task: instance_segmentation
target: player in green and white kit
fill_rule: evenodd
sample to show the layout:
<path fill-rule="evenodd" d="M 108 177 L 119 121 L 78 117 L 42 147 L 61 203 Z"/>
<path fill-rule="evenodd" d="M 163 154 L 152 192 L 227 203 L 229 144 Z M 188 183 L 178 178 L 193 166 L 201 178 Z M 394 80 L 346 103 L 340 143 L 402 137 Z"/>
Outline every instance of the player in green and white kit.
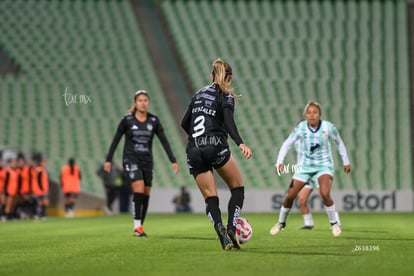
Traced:
<path fill-rule="evenodd" d="M 335 141 L 342 159 L 344 167 L 344 171 L 347 175 L 351 170 L 351 166 L 347 155 L 346 148 L 335 126 L 331 123 L 321 119 L 321 109 L 319 104 L 315 102 L 310 102 L 305 106 L 304 115 L 306 120 L 299 123 L 282 145 L 277 160 L 276 166 L 278 171 L 283 170 L 283 161 L 289 149 L 296 141 L 300 141 L 297 149 L 300 155 L 299 170 L 293 176 L 293 183 L 289 188 L 280 211 L 279 220 L 270 230 L 270 235 L 275 235 L 286 226 L 286 220 L 294 200 L 299 192 L 308 181 L 312 178 L 317 178 L 319 185 L 319 191 L 332 227 L 332 232 L 335 237 L 341 235 L 341 229 L 337 221 L 336 214 L 335 205 L 330 195 L 330 190 L 334 173 L 334 164 L 331 149 L 331 145 L 330 140 Z"/>
<path fill-rule="evenodd" d="M 303 187 L 299 192 L 297 196 L 300 210 L 302 214 L 304 221 L 304 225 L 298 229 L 301 230 L 313 230 L 314 224 L 312 214 L 309 207 L 307 203 L 310 195 L 314 189 L 319 189 L 318 181 L 316 175 L 307 181 Z M 296 140 L 295 145 L 296 150 L 297 154 L 297 164 L 299 164 L 302 156 L 302 153 L 298 149 L 300 144 L 300 140 Z M 341 223 L 339 217 L 339 213 L 336 210 L 335 214 L 338 223 L 341 227 Z M 291 186 L 293 182 L 293 178 L 291 184 Z"/>

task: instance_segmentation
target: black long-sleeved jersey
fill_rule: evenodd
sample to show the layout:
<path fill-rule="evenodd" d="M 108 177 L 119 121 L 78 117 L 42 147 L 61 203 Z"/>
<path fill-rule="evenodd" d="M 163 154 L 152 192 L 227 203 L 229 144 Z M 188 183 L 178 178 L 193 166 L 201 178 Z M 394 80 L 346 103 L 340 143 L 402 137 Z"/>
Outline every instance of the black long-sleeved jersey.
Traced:
<path fill-rule="evenodd" d="M 200 89 L 194 96 L 182 120 L 181 125 L 188 135 L 188 146 L 198 146 L 223 144 L 227 145 L 227 135 L 228 133 L 238 146 L 243 143 L 233 117 L 235 101 L 233 96 L 228 93 L 222 93 L 217 85 L 213 84 Z"/>
<path fill-rule="evenodd" d="M 133 113 L 127 113 L 120 122 L 116 133 L 111 144 L 109 151 L 106 158 L 106 162 L 111 162 L 115 151 L 118 144 L 123 135 L 125 134 L 125 141 L 123 155 L 124 162 L 135 162 L 140 166 L 152 170 L 153 166 L 152 141 L 155 134 L 157 135 L 163 147 L 166 152 L 171 163 L 175 163 L 176 161 L 168 141 L 165 135 L 164 130 L 158 117 L 150 113 L 147 113 L 147 118 L 145 122 L 138 121 Z"/>

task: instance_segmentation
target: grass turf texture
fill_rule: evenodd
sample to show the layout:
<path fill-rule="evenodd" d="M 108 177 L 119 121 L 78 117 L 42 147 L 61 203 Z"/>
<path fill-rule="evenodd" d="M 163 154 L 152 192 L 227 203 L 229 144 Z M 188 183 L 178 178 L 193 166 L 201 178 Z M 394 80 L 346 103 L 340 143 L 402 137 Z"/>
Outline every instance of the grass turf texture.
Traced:
<path fill-rule="evenodd" d="M 242 250 L 223 251 L 209 221 L 205 215 L 183 214 L 171 215 L 149 214 L 145 226 L 149 238 L 133 238 L 132 233 L 132 215 L 68 219 L 60 218 L 50 218 L 46 221 L 14 221 L 0 224 L 0 275 L 251 275 L 365 275 L 413 275 L 414 243 L 414 222 L 412 213 L 340 213 L 344 231 L 340 237 L 334 238 L 330 232 L 326 214 L 322 213 L 314 214 L 315 228 L 311 230 L 296 230 L 303 223 L 301 215 L 297 213 L 292 213 L 284 230 L 276 236 L 269 236 L 269 230 L 276 221 L 277 214 L 243 214 L 253 226 L 253 235 L 250 241 L 244 245 Z"/>

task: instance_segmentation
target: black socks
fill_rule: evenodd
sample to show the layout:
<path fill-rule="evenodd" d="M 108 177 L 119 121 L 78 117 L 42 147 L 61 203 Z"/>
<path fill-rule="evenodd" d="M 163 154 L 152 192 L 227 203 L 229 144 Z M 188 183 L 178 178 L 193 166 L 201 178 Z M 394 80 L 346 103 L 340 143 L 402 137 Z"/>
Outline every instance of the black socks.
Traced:
<path fill-rule="evenodd" d="M 242 186 L 243 187 L 238 187 L 231 190 L 231 197 L 228 204 L 228 223 L 227 227 L 231 230 L 235 230 L 237 223 L 237 221 L 240 215 L 244 200 L 244 187 Z"/>
<path fill-rule="evenodd" d="M 147 213 L 149 201 L 149 196 L 144 195 L 143 198 L 142 208 L 141 213 L 142 211 L 141 220 L 142 226 L 144 223 L 144 221 Z"/>
<path fill-rule="evenodd" d="M 134 193 L 133 196 L 134 205 L 135 209 L 134 219 L 139 220 L 143 219 L 142 218 L 142 207 L 144 199 L 144 194 L 142 193 Z"/>
<path fill-rule="evenodd" d="M 207 215 L 210 219 L 215 227 L 218 223 L 222 223 L 221 212 L 219 208 L 219 198 L 216 196 L 212 196 L 214 197 L 209 197 L 205 199 L 206 205 L 206 213 Z"/>

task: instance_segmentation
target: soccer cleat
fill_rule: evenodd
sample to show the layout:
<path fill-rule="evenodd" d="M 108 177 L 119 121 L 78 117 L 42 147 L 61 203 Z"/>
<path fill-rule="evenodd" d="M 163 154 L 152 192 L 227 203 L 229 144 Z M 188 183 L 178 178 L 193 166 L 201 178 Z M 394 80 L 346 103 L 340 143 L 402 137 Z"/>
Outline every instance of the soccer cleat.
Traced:
<path fill-rule="evenodd" d="M 315 227 L 312 225 L 305 225 L 299 228 L 297 229 L 300 230 L 311 230 Z"/>
<path fill-rule="evenodd" d="M 341 235 L 341 228 L 339 224 L 337 223 L 333 224 L 332 225 L 332 233 L 334 237 L 337 237 Z"/>
<path fill-rule="evenodd" d="M 137 227 L 134 231 L 134 232 L 133 236 L 138 237 L 147 237 L 147 235 L 144 231 L 143 227 L 141 226 Z"/>
<path fill-rule="evenodd" d="M 220 223 L 218 223 L 215 227 L 215 228 L 223 249 L 226 250 L 231 250 L 233 247 L 233 243 L 231 239 L 229 237 L 226 232 L 226 228 Z"/>
<path fill-rule="evenodd" d="M 342 230 L 342 225 L 338 223 L 339 226 Z M 333 230 L 332 229 L 332 223 L 329 229 Z"/>
<path fill-rule="evenodd" d="M 271 236 L 272 235 L 275 235 L 279 233 L 284 227 L 285 229 L 286 223 L 281 223 L 279 222 L 273 226 L 270 231 Z"/>
<path fill-rule="evenodd" d="M 235 232 L 236 231 L 230 230 L 228 228 L 227 233 L 228 237 L 230 238 L 233 244 L 233 248 L 240 249 L 241 249 L 241 247 L 238 237 Z"/>

